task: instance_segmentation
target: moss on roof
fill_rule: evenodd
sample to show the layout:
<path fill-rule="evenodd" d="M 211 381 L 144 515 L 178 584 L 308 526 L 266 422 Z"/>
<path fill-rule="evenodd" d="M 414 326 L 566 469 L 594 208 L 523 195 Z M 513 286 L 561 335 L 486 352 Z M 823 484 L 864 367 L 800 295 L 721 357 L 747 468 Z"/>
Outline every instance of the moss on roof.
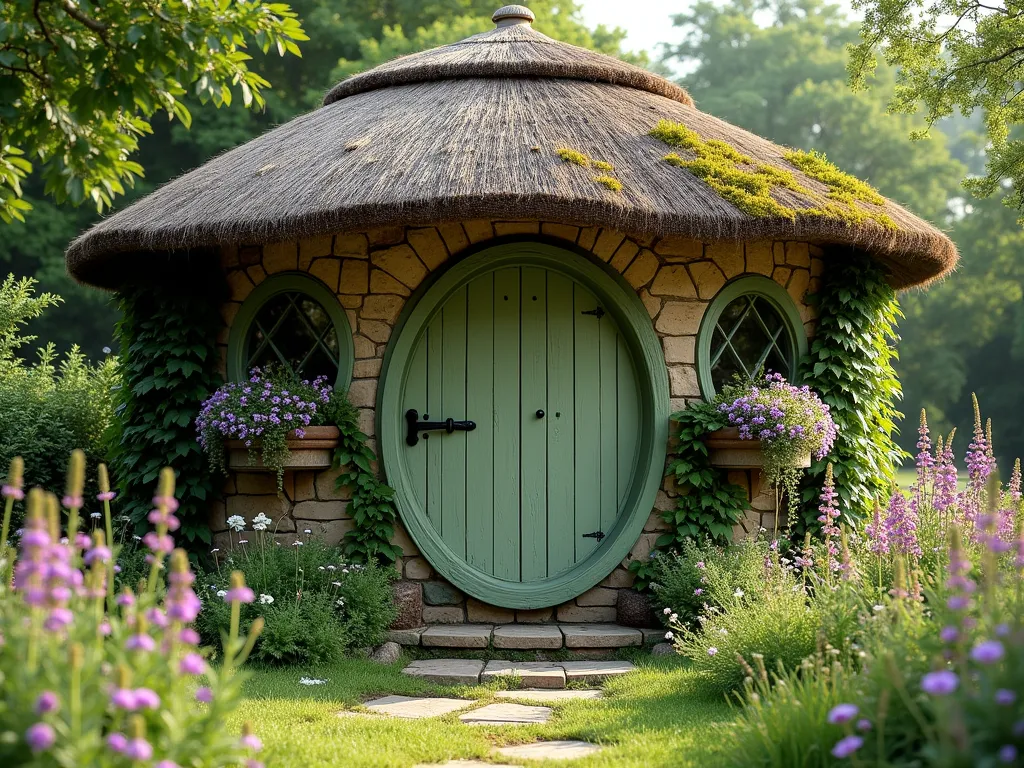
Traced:
<path fill-rule="evenodd" d="M 863 208 L 858 201 L 881 207 L 885 201 L 871 186 L 841 171 L 821 154 L 796 150 L 785 153 L 785 160 L 810 178 L 820 182 L 828 188 L 827 198 L 800 183 L 791 171 L 772 165 L 756 162 L 724 141 L 713 139 L 705 140 L 695 131 L 679 123 L 661 120 L 648 134 L 671 147 L 685 150 L 693 154 L 694 158 L 685 158 L 674 152 L 665 155 L 664 160 L 674 166 L 684 168 L 705 182 L 721 197 L 749 215 L 760 218 L 778 216 L 794 220 L 798 215 L 836 219 L 851 224 L 861 224 L 870 219 L 886 229 L 897 230 L 895 222 L 883 212 Z M 812 202 L 809 207 L 792 207 L 777 200 L 771 194 L 777 187 L 801 194 Z"/>
<path fill-rule="evenodd" d="M 582 167 L 591 167 L 604 173 L 592 176 L 593 181 L 614 192 L 620 192 L 623 188 L 622 182 L 610 174 L 614 171 L 614 166 L 610 163 L 600 160 L 595 160 L 583 153 L 567 147 L 560 147 L 555 150 L 557 155 L 566 163 Z"/>
<path fill-rule="evenodd" d="M 613 177 L 606 175 L 593 176 L 594 181 L 602 185 L 611 191 L 618 192 L 622 190 L 623 186 L 619 180 Z"/>

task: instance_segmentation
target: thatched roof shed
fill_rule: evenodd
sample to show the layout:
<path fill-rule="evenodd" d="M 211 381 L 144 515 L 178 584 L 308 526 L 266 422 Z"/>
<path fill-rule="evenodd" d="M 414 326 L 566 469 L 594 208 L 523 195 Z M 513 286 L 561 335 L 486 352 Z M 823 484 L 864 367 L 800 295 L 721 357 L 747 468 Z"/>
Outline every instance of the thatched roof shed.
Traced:
<path fill-rule="evenodd" d="M 188 252 L 197 259 L 211 246 L 276 241 L 397 224 L 414 225 L 487 217 L 557 220 L 654 235 L 678 235 L 713 241 L 793 239 L 865 249 L 886 265 L 897 288 L 927 282 L 952 270 L 958 254 L 946 235 L 891 201 L 849 196 L 803 166 L 795 166 L 783 148 L 700 111 L 680 86 L 619 60 L 548 38 L 531 27 L 532 13 L 520 6 L 509 6 L 495 13 L 497 28 L 459 42 L 394 60 L 340 83 L 327 94 L 323 106 L 215 158 L 99 223 L 72 243 L 67 252 L 68 271 L 79 281 L 110 289 L 131 280 L 137 272 L 163 268 Z M 736 203 L 735 187 L 722 176 L 738 172 L 769 186 L 771 206 L 754 214 Z M 612 166 L 621 190 L 595 182 L 594 174 L 558 154 L 566 148 Z M 651 133 L 661 121 L 669 121 L 680 141 L 669 146 Z M 698 174 L 691 164 L 703 158 L 711 163 Z"/>

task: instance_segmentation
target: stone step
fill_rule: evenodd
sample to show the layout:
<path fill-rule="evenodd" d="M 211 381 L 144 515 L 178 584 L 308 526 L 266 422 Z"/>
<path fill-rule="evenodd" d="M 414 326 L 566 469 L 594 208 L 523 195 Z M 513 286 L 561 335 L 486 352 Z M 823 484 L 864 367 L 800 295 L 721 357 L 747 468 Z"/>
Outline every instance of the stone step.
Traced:
<path fill-rule="evenodd" d="M 627 674 L 635 669 L 632 663 L 625 661 L 522 662 L 498 661 L 486 662 L 468 659 L 425 659 L 412 662 L 403 670 L 404 674 L 424 679 L 440 685 L 474 685 L 488 682 L 500 677 L 518 676 L 522 685 L 527 688 L 564 689 L 568 683 L 598 684 L 611 677 Z"/>
<path fill-rule="evenodd" d="M 556 650 L 564 648 L 575 650 L 604 650 L 652 645 L 664 639 L 664 629 L 637 629 L 611 624 L 509 624 L 503 625 L 471 624 L 434 625 L 411 629 L 389 631 L 389 640 L 404 646 L 477 650 L 492 648 L 499 650 Z"/>

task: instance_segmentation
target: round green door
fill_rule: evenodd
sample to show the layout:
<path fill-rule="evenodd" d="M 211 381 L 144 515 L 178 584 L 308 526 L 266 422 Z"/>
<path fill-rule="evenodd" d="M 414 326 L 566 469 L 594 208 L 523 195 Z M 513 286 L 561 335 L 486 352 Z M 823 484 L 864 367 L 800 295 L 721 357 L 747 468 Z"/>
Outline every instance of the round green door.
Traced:
<path fill-rule="evenodd" d="M 396 488 L 401 515 L 421 551 L 440 573 L 473 597 L 498 605 L 527 608 L 553 604 L 572 598 L 604 578 L 627 553 L 648 517 L 664 464 L 665 440 L 663 428 L 667 388 L 661 355 L 649 360 L 657 345 L 648 317 L 633 295 L 611 275 L 582 257 L 538 243 L 495 247 L 457 264 L 422 295 L 401 327 L 390 355 L 380 409 L 382 446 L 389 479 Z"/>

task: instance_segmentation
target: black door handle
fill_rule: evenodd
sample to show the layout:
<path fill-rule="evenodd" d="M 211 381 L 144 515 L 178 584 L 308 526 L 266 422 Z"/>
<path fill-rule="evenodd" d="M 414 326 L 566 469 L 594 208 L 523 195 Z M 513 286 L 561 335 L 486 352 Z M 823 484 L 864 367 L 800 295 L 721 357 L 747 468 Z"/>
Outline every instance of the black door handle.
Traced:
<path fill-rule="evenodd" d="M 540 409 L 539 408 L 536 412 L 536 416 L 539 420 L 540 419 L 544 418 L 545 414 L 544 410 Z"/>
<path fill-rule="evenodd" d="M 406 441 L 409 446 L 415 446 L 419 440 L 419 433 L 423 431 L 432 431 L 443 430 L 450 434 L 457 430 L 462 431 L 473 431 L 476 427 L 475 422 L 470 420 L 459 421 L 449 418 L 443 421 L 419 421 L 419 415 L 417 410 L 411 409 L 406 412 L 405 416 L 407 423 L 407 436 Z"/>

